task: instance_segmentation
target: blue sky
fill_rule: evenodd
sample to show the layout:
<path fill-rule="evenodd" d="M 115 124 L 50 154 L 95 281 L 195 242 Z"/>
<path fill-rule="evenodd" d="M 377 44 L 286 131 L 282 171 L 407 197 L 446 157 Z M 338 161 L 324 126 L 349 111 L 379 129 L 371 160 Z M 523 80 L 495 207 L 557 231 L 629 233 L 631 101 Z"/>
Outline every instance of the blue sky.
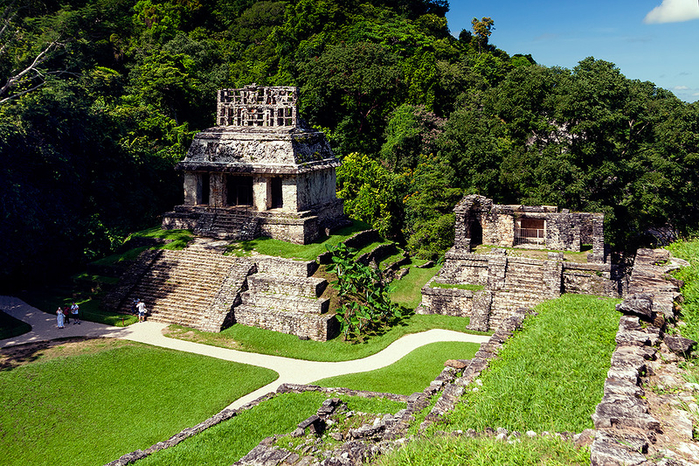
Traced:
<path fill-rule="evenodd" d="M 447 15 L 450 30 L 456 37 L 462 29 L 470 30 L 472 18 L 492 17 L 495 27 L 490 42 L 511 55 L 518 53 L 530 53 L 537 62 L 543 65 L 573 68 L 580 61 L 589 56 L 613 62 L 627 78 L 654 82 L 657 86 L 673 91 L 682 101 L 693 102 L 699 100 L 699 0 L 607 0 L 567 1 L 533 0 L 526 1 L 500 0 L 450 0 L 450 10 Z"/>

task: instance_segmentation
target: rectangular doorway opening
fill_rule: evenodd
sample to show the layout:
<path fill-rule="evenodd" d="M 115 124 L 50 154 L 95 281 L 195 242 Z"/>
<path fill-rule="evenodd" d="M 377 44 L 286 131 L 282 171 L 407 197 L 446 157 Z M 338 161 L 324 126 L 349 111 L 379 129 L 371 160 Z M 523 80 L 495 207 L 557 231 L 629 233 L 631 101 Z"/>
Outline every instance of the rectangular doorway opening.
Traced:
<path fill-rule="evenodd" d="M 271 208 L 283 208 L 282 182 L 282 178 L 278 177 L 271 178 Z"/>
<path fill-rule="evenodd" d="M 227 182 L 226 186 L 227 190 L 227 206 L 251 206 L 253 198 L 253 181 L 251 176 L 236 176 L 232 175 L 227 177 Z"/>

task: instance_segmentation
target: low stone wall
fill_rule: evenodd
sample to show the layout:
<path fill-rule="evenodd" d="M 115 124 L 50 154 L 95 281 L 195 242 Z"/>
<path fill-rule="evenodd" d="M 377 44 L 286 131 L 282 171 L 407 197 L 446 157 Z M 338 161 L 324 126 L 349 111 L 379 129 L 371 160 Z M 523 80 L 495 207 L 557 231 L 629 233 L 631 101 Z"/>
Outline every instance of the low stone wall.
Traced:
<path fill-rule="evenodd" d="M 520 307 L 531 307 L 545 300 L 559 297 L 563 293 L 593 294 L 619 298 L 621 291 L 621 281 L 612 277 L 614 267 L 610 264 L 564 262 L 562 253 L 549 253 L 547 260 L 507 255 L 507 250 L 494 248 L 489 254 L 476 254 L 453 248 L 445 256 L 445 265 L 434 281 L 453 285 L 464 284 L 482 285 L 490 294 L 477 303 L 478 321 L 475 328 L 485 331 L 496 326 Z M 429 283 L 422 290 L 422 302 L 417 312 L 421 314 L 438 314 L 464 316 L 474 316 L 474 294 L 464 290 L 431 288 Z"/>
<path fill-rule="evenodd" d="M 471 317 L 472 313 L 473 305 L 474 292 L 469 290 L 454 288 L 440 288 L 431 286 L 435 281 L 433 277 L 421 290 L 422 298 L 421 304 L 417 312 L 419 314 L 436 314 L 463 317 Z"/>
<path fill-rule="evenodd" d="M 300 277 L 310 277 L 318 267 L 317 261 L 307 261 L 291 260 L 273 256 L 256 256 L 252 259 L 257 265 L 259 273 L 279 274 Z"/>
<path fill-rule="evenodd" d="M 612 268 L 611 264 L 581 263 L 563 262 L 563 277 L 562 290 L 564 293 L 585 294 L 591 294 L 612 297 L 617 297 L 621 296 L 620 283 L 611 279 Z"/>
<path fill-rule="evenodd" d="M 296 218 L 291 216 L 286 217 L 278 214 L 274 215 L 263 212 L 257 213 L 259 221 L 259 230 L 261 235 L 297 244 L 309 244 L 320 236 L 320 227 L 317 217 Z"/>
<path fill-rule="evenodd" d="M 295 335 L 301 338 L 307 338 L 317 341 L 326 341 L 339 333 L 339 325 L 334 315 L 317 315 L 280 310 L 266 309 L 257 307 L 253 308 L 242 304 L 234 309 L 235 323 Z"/>
<path fill-rule="evenodd" d="M 631 277 L 630 288 L 645 291 L 629 295 L 616 309 L 623 313 L 616 337 L 617 346 L 612 356 L 611 365 L 604 387 L 604 396 L 592 416 L 597 433 L 591 448 L 591 465 L 641 465 L 658 454 L 653 445 L 663 432 L 663 426 L 657 417 L 660 412 L 650 412 L 645 383 L 657 367 L 658 349 L 672 347 L 679 343 L 680 352 L 687 352 L 696 342 L 678 337 L 665 335 L 666 319 L 674 319 L 674 305 L 669 315 L 665 305 L 655 306 L 656 301 L 661 304 L 680 298 L 679 283 L 668 278 L 667 273 L 678 267 L 678 263 L 673 264 L 669 252 L 664 250 L 639 250 Z M 663 360 L 670 360 L 669 354 L 663 354 Z M 667 405 L 662 409 L 673 409 Z"/>

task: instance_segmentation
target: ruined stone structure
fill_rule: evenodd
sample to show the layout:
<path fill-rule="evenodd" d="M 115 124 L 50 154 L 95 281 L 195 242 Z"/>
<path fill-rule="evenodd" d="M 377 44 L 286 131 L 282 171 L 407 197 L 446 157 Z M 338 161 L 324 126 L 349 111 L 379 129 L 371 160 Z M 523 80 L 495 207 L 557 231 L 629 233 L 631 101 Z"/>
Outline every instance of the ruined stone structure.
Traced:
<path fill-rule="evenodd" d="M 342 200 L 336 198 L 336 167 L 340 165 L 323 133 L 304 127 L 298 115 L 297 106 L 298 93 L 295 87 L 259 87 L 254 84 L 245 88 L 222 90 L 218 93 L 217 126 L 204 130 L 195 136 L 185 159 L 175 167 L 184 174 L 184 203 L 165 215 L 162 224 L 165 229 L 186 228 L 201 235 L 237 239 L 249 239 L 262 235 L 301 244 L 312 242 L 325 229 L 345 223 Z"/>
<path fill-rule="evenodd" d="M 603 221 L 605 215 L 597 213 L 573 213 L 566 209 L 559 212 L 557 206 L 495 205 L 491 199 L 477 195 L 466 195 L 455 208 L 455 248 L 470 251 L 471 246 L 482 244 L 504 247 L 529 246 L 533 247 L 566 251 L 580 251 L 583 244 L 591 244 L 593 249 L 589 262 L 605 262 Z"/>
<path fill-rule="evenodd" d="M 585 293 L 616 297 L 622 296 L 623 283 L 614 265 L 604 261 L 603 214 L 560 212 L 553 206 L 531 207 L 493 204 L 492 200 L 476 195 L 467 195 L 455 208 L 455 246 L 445 254 L 445 264 L 439 274 L 422 288 L 422 302 L 417 312 L 425 314 L 443 314 L 470 317 L 472 329 L 483 331 L 496 328 L 519 308 L 533 306 L 545 300 L 558 297 L 563 293 Z M 564 260 L 563 251 L 580 251 L 581 244 L 593 244 L 593 253 L 588 255 L 586 264 Z M 520 257 L 514 248 L 506 251 L 505 247 L 558 249 L 558 252 L 548 252 L 545 259 Z M 500 245 L 486 254 L 471 253 L 471 247 L 477 244 Z M 482 289 L 476 291 L 451 287 L 443 289 L 440 285 L 473 285 Z"/>

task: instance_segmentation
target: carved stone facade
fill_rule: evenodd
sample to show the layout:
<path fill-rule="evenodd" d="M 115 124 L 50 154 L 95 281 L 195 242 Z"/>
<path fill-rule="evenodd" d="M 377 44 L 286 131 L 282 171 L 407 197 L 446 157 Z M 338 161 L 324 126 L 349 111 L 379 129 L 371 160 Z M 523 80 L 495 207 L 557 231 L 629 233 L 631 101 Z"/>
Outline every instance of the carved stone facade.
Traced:
<path fill-rule="evenodd" d="M 605 262 L 603 214 L 597 213 L 577 213 L 564 209 L 559 213 L 557 206 L 495 205 L 491 199 L 477 195 L 466 195 L 454 209 L 456 218 L 455 227 L 455 247 L 468 250 L 474 245 L 484 244 L 502 247 L 532 247 L 568 251 L 580 251 L 583 244 L 591 244 L 594 249 L 587 262 Z"/>
<path fill-rule="evenodd" d="M 298 91 L 292 87 L 258 87 L 254 85 L 239 89 L 220 90 L 218 95 L 217 126 L 200 132 L 195 136 L 185 159 L 176 166 L 184 174 L 184 203 L 163 217 L 163 229 L 190 228 L 202 235 L 243 239 L 263 235 L 303 244 L 313 241 L 323 230 L 346 222 L 342 201 L 336 198 L 336 168 L 341 164 L 334 155 L 324 134 L 304 127 L 299 120 L 297 110 Z"/>

